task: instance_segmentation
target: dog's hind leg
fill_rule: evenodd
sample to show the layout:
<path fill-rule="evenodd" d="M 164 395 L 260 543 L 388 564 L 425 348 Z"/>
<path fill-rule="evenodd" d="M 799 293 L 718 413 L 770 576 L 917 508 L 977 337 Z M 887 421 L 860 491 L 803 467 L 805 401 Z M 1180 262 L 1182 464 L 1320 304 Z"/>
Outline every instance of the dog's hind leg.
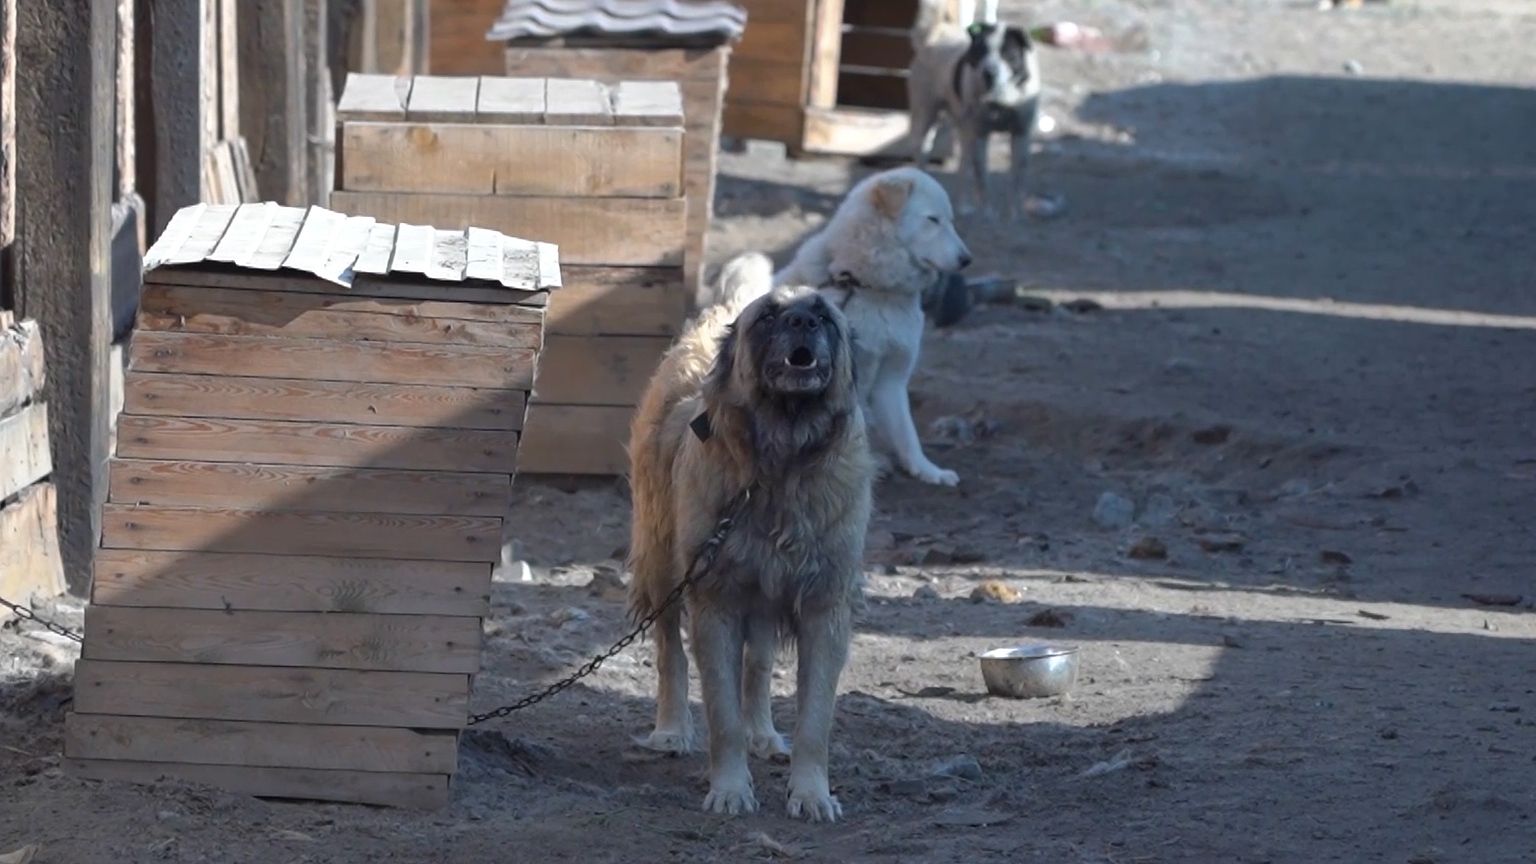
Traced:
<path fill-rule="evenodd" d="M 688 661 L 682 640 L 680 624 L 681 610 L 675 607 L 662 614 L 653 630 L 656 647 L 656 662 L 658 681 L 654 730 L 647 737 L 636 739 L 637 744 L 647 749 L 668 753 L 681 754 L 691 752 L 694 744 L 693 722 L 688 702 Z"/>
<path fill-rule="evenodd" d="M 965 122 L 956 123 L 960 130 L 961 144 L 960 167 L 962 176 L 969 181 L 970 192 L 969 205 L 962 204 L 962 212 L 986 211 L 988 204 L 986 188 L 989 137 L 985 127 L 969 117 Z"/>
<path fill-rule="evenodd" d="M 756 811 L 757 805 L 747 761 L 748 736 L 741 709 L 741 680 L 744 640 L 744 621 L 701 604 L 693 609 L 693 648 L 699 669 L 709 733 L 710 787 L 702 807 L 707 811 L 731 815 Z"/>
<path fill-rule="evenodd" d="M 777 651 L 778 637 L 776 620 L 762 615 L 751 615 L 746 622 L 746 646 L 744 662 L 742 700 L 752 754 L 758 758 L 778 760 L 789 755 L 789 748 L 774 726 L 771 709 L 771 689 L 773 665 Z"/>
<path fill-rule="evenodd" d="M 1018 109 L 1017 126 L 1010 138 L 1010 183 L 1007 213 L 1011 219 L 1016 219 L 1022 214 L 1028 191 L 1027 171 L 1033 132 L 1038 121 L 1038 100 L 1032 99 Z"/>
<path fill-rule="evenodd" d="M 838 681 L 847 657 L 850 634 L 849 614 L 846 608 L 838 606 L 829 609 L 803 610 L 797 629 L 799 663 L 797 677 L 797 714 L 789 783 L 787 809 L 791 817 L 803 817 L 813 821 L 834 821 L 841 816 L 841 804 L 831 793 L 828 777 L 829 750 Z"/>
<path fill-rule="evenodd" d="M 931 159 L 935 140 L 934 126 L 938 119 L 938 105 L 921 91 L 921 85 L 911 78 L 908 79 L 909 131 L 907 155 L 921 167 L 926 166 Z"/>

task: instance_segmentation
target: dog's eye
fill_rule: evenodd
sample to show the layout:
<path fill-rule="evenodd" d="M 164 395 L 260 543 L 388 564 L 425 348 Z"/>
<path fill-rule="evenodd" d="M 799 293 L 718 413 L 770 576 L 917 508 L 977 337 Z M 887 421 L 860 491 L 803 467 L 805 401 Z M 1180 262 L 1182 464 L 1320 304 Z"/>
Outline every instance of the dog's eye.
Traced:
<path fill-rule="evenodd" d="M 929 222 L 936 225 L 941 224 L 941 219 L 937 216 L 929 216 L 928 219 Z"/>

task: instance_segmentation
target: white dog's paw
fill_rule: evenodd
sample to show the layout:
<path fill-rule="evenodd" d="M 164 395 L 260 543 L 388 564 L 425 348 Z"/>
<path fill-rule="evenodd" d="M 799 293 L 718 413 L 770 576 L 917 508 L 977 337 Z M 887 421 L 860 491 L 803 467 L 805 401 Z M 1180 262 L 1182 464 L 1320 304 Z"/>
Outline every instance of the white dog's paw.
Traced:
<path fill-rule="evenodd" d="M 949 487 L 957 486 L 960 478 L 956 472 L 929 464 L 915 467 L 911 473 L 917 479 L 925 483 Z"/>
<path fill-rule="evenodd" d="M 690 729 L 685 728 L 681 730 L 655 730 L 646 736 L 637 736 L 633 740 L 636 745 L 644 749 L 675 755 L 685 755 L 694 751 L 694 737 Z"/>
<path fill-rule="evenodd" d="M 750 740 L 750 752 L 757 758 L 778 763 L 786 762 L 790 755 L 790 749 L 781 735 L 775 731 L 770 730 L 765 733 L 752 733 Z"/>
<path fill-rule="evenodd" d="M 759 807 L 752 789 L 750 777 L 742 780 L 722 783 L 713 783 L 702 805 L 705 811 L 723 815 L 737 815 L 755 812 Z"/>
<path fill-rule="evenodd" d="M 792 779 L 787 804 L 787 813 L 793 818 L 804 818 L 814 822 L 834 822 L 842 816 L 842 808 L 836 797 L 832 795 L 824 778 L 818 778 L 814 780 L 803 781 L 798 783 Z"/>

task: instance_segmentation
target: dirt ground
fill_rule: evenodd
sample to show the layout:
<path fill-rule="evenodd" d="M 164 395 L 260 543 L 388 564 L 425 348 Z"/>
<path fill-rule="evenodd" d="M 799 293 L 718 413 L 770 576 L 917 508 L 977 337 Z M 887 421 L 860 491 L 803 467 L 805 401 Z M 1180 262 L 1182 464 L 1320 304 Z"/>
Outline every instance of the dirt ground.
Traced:
<path fill-rule="evenodd" d="M 982 306 L 954 329 L 929 334 L 913 393 L 931 457 L 963 476 L 957 491 L 892 480 L 880 486 L 870 545 L 869 594 L 841 691 L 832 772 L 847 818 L 833 827 L 793 823 L 782 812 L 785 766 L 755 764 L 762 813 L 734 819 L 702 814 L 705 757 L 658 758 L 629 744 L 650 722 L 651 648 L 632 648 L 575 691 L 467 736 L 452 806 L 433 814 L 250 799 L 174 783 L 138 788 L 72 780 L 58 768 L 71 648 L 25 627 L 0 632 L 0 851 L 40 843 L 38 862 L 870 861 L 875 862 L 1375 862 L 1536 862 L 1536 174 L 1536 7 L 1522 0 L 1406 0 L 1326 13 L 1298 0 L 1004 0 L 1004 16 L 1098 24 L 1119 40 L 1111 54 L 1043 50 L 1047 111 L 1058 123 L 1031 165 L 1036 189 L 1066 196 L 1065 214 L 1020 225 L 964 224 L 980 273 L 1015 279 L 1031 300 Z M 622 601 L 588 584 L 616 574 L 629 514 L 618 483 L 562 488 L 521 480 L 515 517 L 533 581 L 499 581 L 474 708 L 494 707 L 558 676 L 621 633 Z M 786 162 L 772 146 L 724 158 L 714 257 L 759 247 L 784 255 L 864 170 L 840 160 Z M 974 654 L 1038 638 L 1082 646 L 1082 680 L 1070 697 L 1016 702 L 984 697 Z M 1020 603 L 972 603 L 972 588 L 991 578 L 1017 589 Z M 790 674 L 778 682 L 780 728 L 793 726 Z M 77 603 L 55 611 L 78 624 Z"/>

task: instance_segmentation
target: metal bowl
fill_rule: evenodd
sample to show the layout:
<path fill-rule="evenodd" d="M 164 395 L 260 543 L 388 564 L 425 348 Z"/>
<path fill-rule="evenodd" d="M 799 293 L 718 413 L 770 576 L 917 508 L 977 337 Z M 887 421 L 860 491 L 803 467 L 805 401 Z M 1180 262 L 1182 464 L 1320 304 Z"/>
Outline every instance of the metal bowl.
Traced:
<path fill-rule="evenodd" d="M 1059 695 L 1067 692 L 1075 686 L 1079 665 L 1078 648 L 1037 643 L 990 650 L 980 655 L 979 659 L 983 678 L 988 692 L 994 695 L 1012 698 L 1033 698 Z"/>

